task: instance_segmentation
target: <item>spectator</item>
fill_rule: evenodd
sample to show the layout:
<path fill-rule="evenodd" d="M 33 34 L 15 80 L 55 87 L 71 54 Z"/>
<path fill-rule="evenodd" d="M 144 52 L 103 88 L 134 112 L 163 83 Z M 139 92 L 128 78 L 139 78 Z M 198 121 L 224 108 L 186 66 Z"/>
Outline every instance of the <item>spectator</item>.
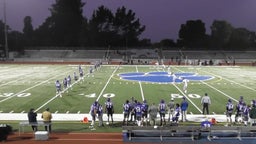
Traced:
<path fill-rule="evenodd" d="M 180 105 L 181 107 L 181 115 L 182 113 L 181 117 L 182 115 L 182 120 L 183 122 L 188 120 L 186 119 L 188 118 L 186 118 L 188 106 L 189 105 L 185 97 L 183 97 L 183 100 Z"/>
<path fill-rule="evenodd" d="M 31 126 L 33 131 L 36 132 L 38 130 L 37 127 L 37 114 L 34 110 L 34 108 L 31 108 L 29 112 L 28 113 L 28 119 L 29 123 Z"/>
<path fill-rule="evenodd" d="M 150 124 L 155 126 L 156 124 L 156 120 L 158 111 L 158 107 L 154 104 L 156 103 L 151 103 L 153 104 L 149 107 L 148 111 L 150 120 Z"/>
<path fill-rule="evenodd" d="M 42 118 L 44 123 L 48 125 L 49 126 L 45 126 L 45 130 L 51 133 L 51 123 L 52 115 L 49 108 L 48 108 L 42 113 L 42 117 L 40 118 Z"/>
<path fill-rule="evenodd" d="M 208 115 L 209 113 L 209 106 L 211 103 L 210 97 L 209 97 L 207 93 L 204 93 L 206 94 L 202 97 L 201 102 L 202 106 L 203 104 L 203 114 L 205 114 L 205 110 Z"/>

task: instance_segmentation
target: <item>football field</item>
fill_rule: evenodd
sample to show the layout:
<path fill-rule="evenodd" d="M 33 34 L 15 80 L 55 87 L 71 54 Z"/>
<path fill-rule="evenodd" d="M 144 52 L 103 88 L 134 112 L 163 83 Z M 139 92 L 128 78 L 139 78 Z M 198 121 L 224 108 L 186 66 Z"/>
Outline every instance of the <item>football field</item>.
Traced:
<path fill-rule="evenodd" d="M 41 113 L 45 108 L 49 107 L 53 113 L 70 113 L 79 114 L 83 113 L 88 114 L 92 103 L 97 100 L 100 104 L 104 105 L 106 98 L 111 98 L 114 104 L 116 114 L 122 114 L 122 106 L 124 102 L 132 97 L 141 102 L 146 99 L 149 104 L 155 103 L 158 104 L 163 99 L 167 104 L 172 97 L 176 103 L 180 103 L 183 97 L 186 97 L 189 102 L 188 114 L 202 114 L 201 97 L 206 93 L 210 96 L 211 100 L 210 111 L 211 114 L 224 114 L 227 101 L 231 99 L 235 105 L 242 95 L 246 103 L 250 104 L 251 100 L 256 99 L 256 67 L 224 66 L 168 66 L 164 67 L 160 66 L 144 65 L 104 65 L 89 74 L 90 65 L 83 65 L 81 66 L 84 71 L 84 78 L 79 78 L 76 82 L 73 78 L 73 72 L 79 74 L 78 69 L 78 65 L 37 65 L 27 64 L 29 65 L 2 64 L 0 67 L 0 113 L 27 113 L 30 108 L 35 108 L 37 112 Z M 55 81 L 58 80 L 62 82 L 69 74 L 72 78 L 72 87 L 64 89 L 62 84 L 62 94 L 56 94 Z M 188 85 L 186 94 L 183 88 L 184 84 L 181 80 L 188 79 Z"/>

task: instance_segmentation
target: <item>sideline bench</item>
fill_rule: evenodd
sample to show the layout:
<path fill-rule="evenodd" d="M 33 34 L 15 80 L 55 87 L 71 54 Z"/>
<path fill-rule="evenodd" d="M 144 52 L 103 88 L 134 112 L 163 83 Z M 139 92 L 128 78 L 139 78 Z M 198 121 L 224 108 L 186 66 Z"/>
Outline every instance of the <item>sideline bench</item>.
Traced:
<path fill-rule="evenodd" d="M 139 141 L 150 141 L 154 140 L 159 141 L 192 141 L 196 140 L 205 141 L 211 142 L 209 141 L 221 141 L 225 140 L 230 141 L 246 141 L 250 142 L 256 140 L 256 127 L 236 126 L 224 127 L 226 126 L 213 126 L 210 128 L 202 128 L 199 126 L 167 126 L 154 128 L 153 126 L 140 127 L 136 126 L 123 126 L 123 138 L 124 142 Z"/>
<path fill-rule="evenodd" d="M 163 140 L 180 139 L 184 139 L 193 140 L 198 138 L 199 134 L 200 127 L 198 126 L 166 126 L 162 127 L 160 126 L 156 128 L 155 128 L 152 126 L 143 127 L 131 126 L 123 126 L 123 136 L 127 138 L 129 141 L 134 140 L 145 139 L 146 137 L 148 141 L 150 139 L 154 140 L 158 140 L 163 141 Z"/>
<path fill-rule="evenodd" d="M 51 124 L 47 123 L 42 122 L 44 121 L 39 121 L 36 123 L 30 123 L 27 121 L 21 121 L 19 124 L 19 136 L 21 132 L 24 133 L 24 127 L 31 126 L 43 126 L 43 127 L 47 126 L 48 128 L 48 133 L 49 131 L 49 125 Z"/>

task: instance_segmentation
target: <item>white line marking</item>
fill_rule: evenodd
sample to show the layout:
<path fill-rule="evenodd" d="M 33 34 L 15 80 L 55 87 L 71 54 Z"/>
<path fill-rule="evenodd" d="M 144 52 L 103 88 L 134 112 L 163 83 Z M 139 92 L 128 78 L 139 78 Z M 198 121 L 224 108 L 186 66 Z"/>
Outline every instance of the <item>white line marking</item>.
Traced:
<path fill-rule="evenodd" d="M 114 74 L 117 70 L 119 66 L 117 66 L 112 73 L 107 82 L 100 93 L 97 99 L 96 100 L 98 101 L 102 95 L 105 90 L 111 79 L 114 75 Z"/>
<path fill-rule="evenodd" d="M 226 78 L 222 77 L 218 75 L 214 74 L 213 73 L 202 70 L 200 70 L 206 73 L 208 73 L 217 77 L 221 77 L 221 78 L 233 83 L 234 83 L 241 86 L 251 90 L 256 91 L 256 90 L 250 87 L 243 85 L 239 83 Z"/>
<path fill-rule="evenodd" d="M 141 81 L 139 81 L 140 90 L 143 102 L 145 99 L 144 94 L 142 86 Z M 138 68 L 136 64 L 136 70 L 138 73 Z"/>

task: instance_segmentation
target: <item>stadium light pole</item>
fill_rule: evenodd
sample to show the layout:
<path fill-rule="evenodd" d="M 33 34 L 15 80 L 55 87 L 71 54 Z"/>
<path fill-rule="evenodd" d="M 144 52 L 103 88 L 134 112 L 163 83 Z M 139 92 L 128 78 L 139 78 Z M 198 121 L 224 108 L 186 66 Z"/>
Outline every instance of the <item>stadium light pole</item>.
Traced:
<path fill-rule="evenodd" d="M 8 60 L 9 59 L 9 55 L 8 42 L 8 36 L 7 38 L 8 32 L 6 22 L 7 22 L 6 15 L 6 0 L 4 0 L 4 25 L 5 39 L 5 49 L 6 59 Z"/>

